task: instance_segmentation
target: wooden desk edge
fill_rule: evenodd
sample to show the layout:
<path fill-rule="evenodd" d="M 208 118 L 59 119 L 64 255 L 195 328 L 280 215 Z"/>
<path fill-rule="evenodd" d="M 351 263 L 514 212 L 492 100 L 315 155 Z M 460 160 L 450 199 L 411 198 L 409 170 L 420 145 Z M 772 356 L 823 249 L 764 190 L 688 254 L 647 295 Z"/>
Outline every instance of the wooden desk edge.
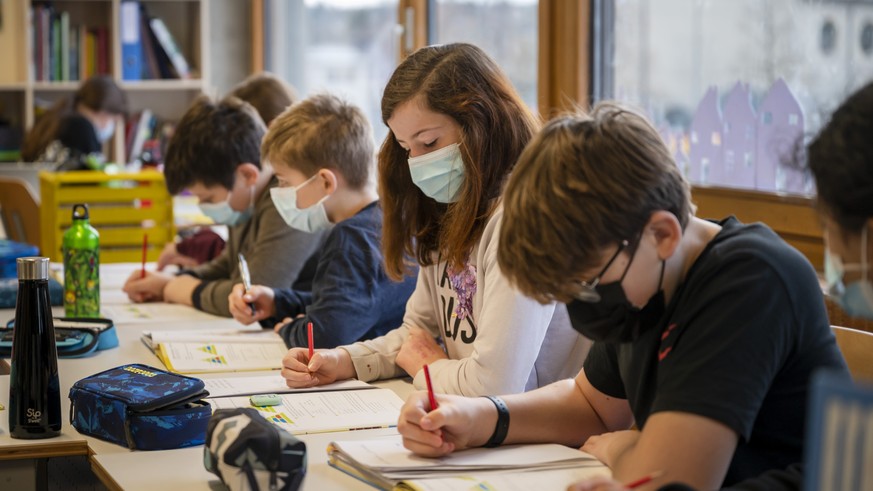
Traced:
<path fill-rule="evenodd" d="M 87 441 L 81 441 L 57 442 L 47 442 L 43 444 L 30 445 L 25 447 L 7 448 L 0 449 L 0 460 L 34 459 L 60 457 L 66 456 L 89 455 L 90 451 Z"/>
<path fill-rule="evenodd" d="M 123 491 L 123 488 L 115 481 L 107 470 L 103 468 L 99 461 L 95 458 L 97 454 L 90 451 L 89 460 L 93 474 L 111 491 Z"/>

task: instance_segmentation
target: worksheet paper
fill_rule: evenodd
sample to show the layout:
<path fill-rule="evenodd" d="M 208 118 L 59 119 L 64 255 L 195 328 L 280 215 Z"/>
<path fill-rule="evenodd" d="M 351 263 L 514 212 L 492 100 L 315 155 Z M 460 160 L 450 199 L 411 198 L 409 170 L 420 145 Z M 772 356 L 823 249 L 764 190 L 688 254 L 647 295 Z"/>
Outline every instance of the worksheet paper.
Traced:
<path fill-rule="evenodd" d="M 279 394 L 284 393 L 317 392 L 375 388 L 374 386 L 356 379 L 351 379 L 309 388 L 294 388 L 288 387 L 285 380 L 279 373 L 271 375 L 222 378 L 211 378 L 203 379 L 210 398 L 274 393 Z"/>
<path fill-rule="evenodd" d="M 281 337 L 272 330 L 262 329 L 256 325 L 214 329 L 175 329 L 152 331 L 142 331 L 141 340 L 153 352 L 160 343 L 182 342 L 193 342 L 208 343 L 212 342 L 233 343 L 263 343 L 268 342 L 283 343 Z"/>
<path fill-rule="evenodd" d="M 396 426 L 403 401 L 390 389 L 375 389 L 298 393 L 281 395 L 282 403 L 276 406 L 256 407 L 251 405 L 249 397 L 234 397 L 209 399 L 215 409 L 245 407 L 252 407 L 257 410 L 267 419 L 294 434 L 301 434 L 379 428 Z"/>
<path fill-rule="evenodd" d="M 104 318 L 111 319 L 117 325 L 136 323 L 152 323 L 152 324 L 173 322 L 177 323 L 182 322 L 208 322 L 217 321 L 226 322 L 226 318 L 215 316 L 184 305 L 161 303 L 145 303 L 141 304 L 121 304 L 109 305 L 105 304 L 101 306 L 101 313 Z"/>
<path fill-rule="evenodd" d="M 282 365 L 282 359 L 288 350 L 280 340 L 279 342 L 245 343 L 231 343 L 215 342 L 211 343 L 197 342 L 169 342 L 159 344 L 155 353 L 169 370 L 180 373 L 224 372 L 254 370 L 280 370 Z"/>

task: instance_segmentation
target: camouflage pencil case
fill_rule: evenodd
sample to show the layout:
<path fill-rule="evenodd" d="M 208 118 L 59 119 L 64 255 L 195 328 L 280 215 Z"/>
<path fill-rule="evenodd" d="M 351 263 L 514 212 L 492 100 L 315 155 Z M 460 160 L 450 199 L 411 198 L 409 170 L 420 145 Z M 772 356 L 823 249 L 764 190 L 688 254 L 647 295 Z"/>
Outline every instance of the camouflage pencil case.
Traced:
<path fill-rule="evenodd" d="M 70 421 L 73 427 L 81 433 L 92 436 L 137 450 L 155 450 L 179 448 L 204 444 L 207 424 L 211 416 L 211 408 L 208 402 L 201 400 L 208 395 L 202 380 L 172 373 L 145 365 L 129 364 L 110 369 L 77 381 L 70 390 Z"/>

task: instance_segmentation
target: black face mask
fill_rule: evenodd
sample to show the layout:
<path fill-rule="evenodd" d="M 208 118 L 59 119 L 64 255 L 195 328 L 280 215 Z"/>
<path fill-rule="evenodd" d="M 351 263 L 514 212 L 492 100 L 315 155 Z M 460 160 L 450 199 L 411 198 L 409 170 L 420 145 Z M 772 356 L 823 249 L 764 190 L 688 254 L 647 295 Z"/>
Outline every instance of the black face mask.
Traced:
<path fill-rule="evenodd" d="M 589 302 L 574 300 L 566 304 L 572 327 L 586 337 L 597 342 L 613 342 L 626 343 L 638 339 L 643 332 L 658 324 L 665 311 L 665 296 L 661 288 L 664 272 L 664 261 L 662 267 L 657 293 L 651 297 L 642 309 L 633 306 L 627 299 L 621 283 L 630 266 L 626 269 L 620 280 L 594 287 L 600 296 L 599 302 Z"/>

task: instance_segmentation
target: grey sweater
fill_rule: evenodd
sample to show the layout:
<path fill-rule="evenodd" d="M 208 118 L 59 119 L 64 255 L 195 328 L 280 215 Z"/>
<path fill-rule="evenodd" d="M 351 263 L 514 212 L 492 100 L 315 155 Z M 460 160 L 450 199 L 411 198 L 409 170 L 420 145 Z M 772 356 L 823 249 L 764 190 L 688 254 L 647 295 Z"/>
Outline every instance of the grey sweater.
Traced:
<path fill-rule="evenodd" d="M 245 256 L 250 270 L 252 284 L 262 285 L 274 288 L 287 288 L 297 281 L 308 259 L 315 254 L 323 240 L 324 233 L 309 234 L 289 227 L 276 210 L 270 196 L 269 189 L 277 184 L 275 176 L 256 199 L 254 212 L 251 218 L 242 224 L 230 228 L 227 243 L 221 254 L 211 261 L 192 269 L 189 273 L 203 281 L 192 293 L 192 303 L 197 309 L 216 315 L 230 317 L 228 298 L 234 284 L 242 282 L 237 259 L 239 252 Z M 311 283 L 311 278 L 300 278 L 300 283 Z"/>

